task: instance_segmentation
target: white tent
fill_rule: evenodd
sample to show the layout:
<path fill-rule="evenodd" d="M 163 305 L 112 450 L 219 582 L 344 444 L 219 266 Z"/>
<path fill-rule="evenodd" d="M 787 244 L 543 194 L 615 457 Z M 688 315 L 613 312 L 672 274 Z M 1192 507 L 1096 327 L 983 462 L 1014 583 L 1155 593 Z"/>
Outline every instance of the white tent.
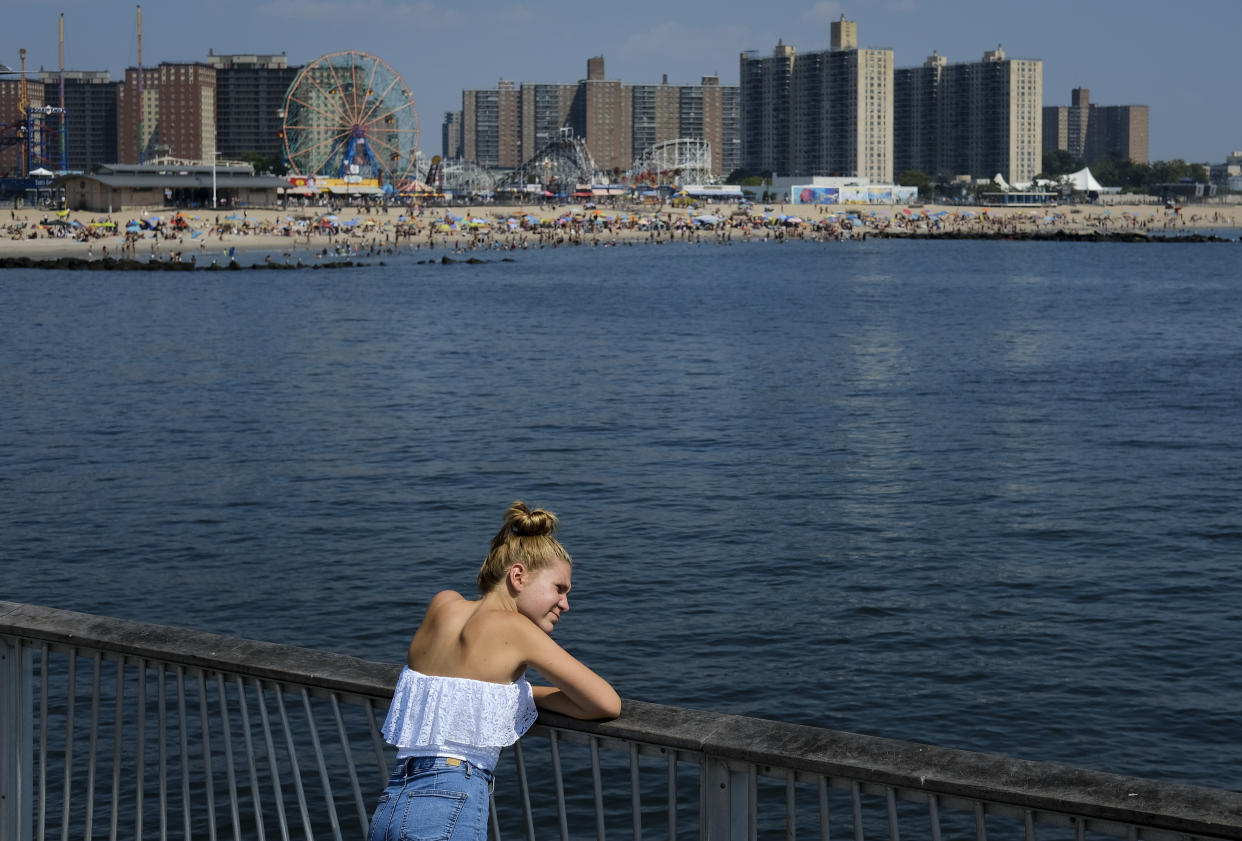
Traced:
<path fill-rule="evenodd" d="M 37 168 L 29 172 L 29 175 L 35 177 L 41 177 L 54 176 L 53 172 L 44 168 Z"/>
<path fill-rule="evenodd" d="M 1061 179 L 1062 183 L 1068 184 L 1075 190 L 1085 192 L 1104 192 L 1106 189 L 1094 177 L 1091 173 L 1089 167 L 1085 167 L 1077 172 L 1065 175 Z"/>

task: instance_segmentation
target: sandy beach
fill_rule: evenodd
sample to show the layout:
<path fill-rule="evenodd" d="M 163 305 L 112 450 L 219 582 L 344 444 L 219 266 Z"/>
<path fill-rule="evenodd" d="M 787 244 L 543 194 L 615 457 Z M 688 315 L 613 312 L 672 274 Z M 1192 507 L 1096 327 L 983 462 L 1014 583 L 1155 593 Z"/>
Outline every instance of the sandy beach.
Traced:
<path fill-rule="evenodd" d="M 1197 206 L 1173 209 L 1151 204 L 1124 204 L 1028 207 L 829 205 L 756 204 L 744 211 L 734 205 L 607 207 L 581 205 L 373 207 L 212 210 L 145 209 L 112 214 L 73 211 L 62 215 L 50 210 L 28 208 L 8 211 L 8 220 L 0 216 L 0 257 L 166 260 L 225 263 L 242 252 L 248 261 L 300 262 L 403 253 L 463 253 L 468 251 L 691 241 L 707 243 L 775 239 L 849 240 L 866 236 L 961 234 L 1004 237 L 1037 234 L 1142 233 L 1161 235 L 1239 227 L 1242 209 L 1235 206 Z"/>

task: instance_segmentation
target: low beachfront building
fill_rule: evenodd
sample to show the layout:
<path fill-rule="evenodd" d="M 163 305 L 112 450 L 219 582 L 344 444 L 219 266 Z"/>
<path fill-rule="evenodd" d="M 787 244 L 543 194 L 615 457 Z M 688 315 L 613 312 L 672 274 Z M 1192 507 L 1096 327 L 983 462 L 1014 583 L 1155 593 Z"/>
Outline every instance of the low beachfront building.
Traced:
<path fill-rule="evenodd" d="M 795 204 L 907 204 L 918 199 L 918 188 L 911 186 L 904 186 L 888 183 L 872 183 L 868 178 L 824 176 L 793 176 L 773 178 L 767 190 L 779 200 Z"/>
<path fill-rule="evenodd" d="M 163 163 L 151 165 L 111 164 L 98 166 L 90 173 L 64 175 L 54 181 L 52 186 L 63 189 L 68 209 L 110 213 L 133 208 L 168 207 L 199 208 L 212 206 L 213 194 L 217 207 L 277 207 L 288 181 L 281 177 L 255 174 L 252 166 L 235 164 L 213 166 L 200 164 Z"/>

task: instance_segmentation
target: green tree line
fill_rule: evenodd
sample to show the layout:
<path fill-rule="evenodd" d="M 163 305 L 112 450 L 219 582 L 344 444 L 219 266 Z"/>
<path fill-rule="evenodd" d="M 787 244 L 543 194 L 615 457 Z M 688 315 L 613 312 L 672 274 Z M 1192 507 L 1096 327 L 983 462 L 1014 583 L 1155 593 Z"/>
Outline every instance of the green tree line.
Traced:
<path fill-rule="evenodd" d="M 1124 193 L 1147 193 L 1154 184 L 1178 182 L 1185 177 L 1201 182 L 1208 181 L 1208 172 L 1202 164 L 1191 164 L 1181 159 L 1144 163 L 1136 163 L 1126 158 L 1110 157 L 1091 163 L 1091 172 L 1102 185 L 1112 187 L 1121 187 Z M 1043 155 L 1043 177 L 1051 179 L 1081 170 L 1086 163 L 1065 150 L 1051 150 Z"/>

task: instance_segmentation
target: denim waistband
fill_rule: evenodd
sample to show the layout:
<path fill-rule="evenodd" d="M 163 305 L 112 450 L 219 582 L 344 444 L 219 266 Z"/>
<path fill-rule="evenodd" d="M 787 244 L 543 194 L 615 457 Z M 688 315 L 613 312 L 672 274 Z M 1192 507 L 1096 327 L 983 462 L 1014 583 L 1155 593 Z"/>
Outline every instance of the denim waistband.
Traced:
<path fill-rule="evenodd" d="M 481 774 L 490 783 L 493 778 L 493 773 L 489 770 L 463 759 L 436 756 L 416 757 L 404 758 L 398 761 L 394 773 L 407 775 L 433 770 L 450 770 L 463 771 L 467 779 L 475 774 Z"/>

